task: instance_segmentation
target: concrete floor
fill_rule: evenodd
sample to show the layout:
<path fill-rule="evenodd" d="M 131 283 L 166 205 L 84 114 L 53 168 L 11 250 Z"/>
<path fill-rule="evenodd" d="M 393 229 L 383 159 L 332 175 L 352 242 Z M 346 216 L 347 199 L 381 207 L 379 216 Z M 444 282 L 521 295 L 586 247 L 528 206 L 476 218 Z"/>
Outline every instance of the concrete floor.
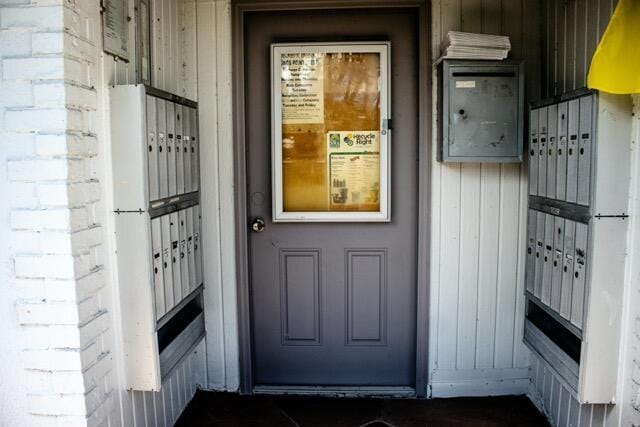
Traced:
<path fill-rule="evenodd" d="M 423 400 L 407 399 L 379 399 L 333 398 L 298 396 L 241 396 L 234 394 L 199 391 L 178 420 L 176 426 L 248 426 L 355 427 L 366 426 L 370 427 L 457 426 L 490 427 L 513 426 L 523 427 L 548 426 L 547 421 L 525 396 L 440 399 Z"/>

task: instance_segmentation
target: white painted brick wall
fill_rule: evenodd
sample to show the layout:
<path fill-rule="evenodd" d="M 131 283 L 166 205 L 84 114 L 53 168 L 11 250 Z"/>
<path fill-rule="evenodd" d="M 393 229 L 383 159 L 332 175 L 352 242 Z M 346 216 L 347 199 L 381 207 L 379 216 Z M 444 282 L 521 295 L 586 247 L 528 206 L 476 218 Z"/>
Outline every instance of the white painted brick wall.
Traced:
<path fill-rule="evenodd" d="M 97 165 L 100 146 L 102 104 L 95 86 L 102 81 L 99 2 L 92 0 L 0 0 L 0 128 L 8 187 L 8 245 L 11 293 L 16 296 L 14 320 L 20 330 L 18 348 L 20 365 L 13 368 L 22 370 L 23 387 L 0 386 L 0 393 L 24 393 L 14 397 L 15 401 L 26 401 L 25 414 L 6 420 L 0 412 L 0 425 L 58 426 L 115 425 L 120 424 L 119 405 L 115 404 L 114 388 L 117 381 L 112 353 L 114 338 L 111 332 L 110 291 L 105 287 L 104 262 L 105 230 L 100 221 L 104 214 L 96 214 L 104 207 Z"/>

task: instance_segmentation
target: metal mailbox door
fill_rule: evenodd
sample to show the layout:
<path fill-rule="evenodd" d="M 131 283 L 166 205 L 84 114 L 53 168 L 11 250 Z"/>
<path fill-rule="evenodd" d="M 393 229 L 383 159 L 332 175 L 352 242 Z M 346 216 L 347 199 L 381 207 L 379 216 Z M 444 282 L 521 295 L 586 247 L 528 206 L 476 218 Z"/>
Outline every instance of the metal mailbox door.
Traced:
<path fill-rule="evenodd" d="M 158 154 L 159 190 L 159 198 L 167 198 L 169 194 L 168 171 L 168 160 L 167 153 L 168 155 L 166 128 L 166 101 L 162 99 L 157 99 L 156 105 L 157 109 L 157 124 Z"/>
<path fill-rule="evenodd" d="M 149 201 L 156 200 L 159 198 L 159 180 L 158 169 L 159 163 L 157 135 L 156 118 L 156 99 L 148 95 L 146 97 L 146 119 L 147 137 L 148 181 Z"/>
<path fill-rule="evenodd" d="M 164 274 L 163 274 L 165 305 L 165 312 L 170 310 L 175 306 L 175 301 L 173 287 L 173 263 L 172 259 L 173 255 L 171 241 L 171 223 L 169 214 L 164 216 L 160 217 L 161 222 L 162 240 L 162 257 Z"/>
<path fill-rule="evenodd" d="M 527 243 L 526 274 L 526 290 L 532 294 L 534 293 L 535 286 L 536 246 L 536 236 L 537 212 L 532 209 L 528 209 L 527 234 Z"/>
<path fill-rule="evenodd" d="M 592 137 L 593 95 L 580 98 L 580 118 L 578 158 L 578 191 L 577 200 L 578 204 L 588 206 L 590 202 L 591 163 L 592 151 L 591 143 Z"/>
<path fill-rule="evenodd" d="M 193 192 L 192 181 L 191 158 L 190 148 L 191 150 L 191 122 L 189 110 L 189 107 L 183 106 L 182 109 L 181 118 L 183 130 L 183 165 L 184 177 L 185 193 Z"/>
<path fill-rule="evenodd" d="M 547 214 L 545 216 L 545 234 L 544 247 L 543 270 L 542 299 L 541 299 L 543 303 L 550 305 L 551 295 L 552 276 L 553 266 L 553 249 L 554 241 L 555 219 L 553 215 Z"/>
<path fill-rule="evenodd" d="M 586 291 L 585 287 L 586 285 L 587 265 L 588 259 L 587 255 L 588 235 L 588 225 L 581 223 L 576 223 L 575 240 L 575 258 L 573 276 L 573 285 L 571 315 L 571 323 L 582 330 L 583 325 L 584 311 L 584 302 Z"/>
<path fill-rule="evenodd" d="M 543 276 L 544 266 L 544 250 L 545 234 L 546 214 L 542 212 L 537 212 L 536 239 L 536 250 L 535 283 L 534 294 L 538 299 L 542 299 Z"/>
<path fill-rule="evenodd" d="M 539 110 L 535 109 L 530 111 L 530 122 L 529 155 L 529 195 L 538 195 L 538 159 L 539 155 L 538 150 L 538 132 Z"/>
<path fill-rule="evenodd" d="M 167 100 L 166 105 L 167 146 L 168 156 L 167 162 L 168 164 L 169 188 L 169 196 L 172 197 L 177 195 L 177 184 L 176 161 L 176 155 L 177 147 L 175 135 L 175 104 Z"/>
<path fill-rule="evenodd" d="M 476 72 L 464 70 L 460 72 L 461 76 L 454 72 L 451 84 L 458 90 L 452 90 L 447 94 L 449 99 L 449 139 L 448 143 L 449 157 L 472 157 L 476 156 L 493 157 L 516 157 L 520 155 L 517 144 L 507 142 L 514 141 L 518 133 L 518 110 L 513 106 L 518 104 L 512 100 L 518 96 L 519 88 L 519 80 L 513 76 L 504 76 L 508 73 L 487 71 Z M 487 93 L 501 101 L 488 104 L 485 102 Z M 472 80 L 474 85 L 465 85 Z"/>
<path fill-rule="evenodd" d="M 189 108 L 189 113 L 191 136 L 190 141 L 191 149 L 190 147 L 191 163 L 191 175 L 192 191 L 199 191 L 199 143 L 198 129 L 197 110 L 193 108 Z"/>
<path fill-rule="evenodd" d="M 575 246 L 575 232 L 576 222 L 567 219 L 565 221 L 564 254 L 561 295 L 560 310 L 561 316 L 569 320 L 570 320 L 571 316 L 573 285 L 574 266 Z"/>
<path fill-rule="evenodd" d="M 565 219 L 559 217 L 555 217 L 555 222 L 554 233 L 552 274 L 551 297 L 550 306 L 554 311 L 559 312 L 560 308 L 562 281 L 562 271 L 564 247 L 564 229 Z"/>
<path fill-rule="evenodd" d="M 568 137 L 567 162 L 567 183 L 566 202 L 577 203 L 578 173 L 578 162 L 579 114 L 579 100 L 577 99 L 569 101 Z"/>
<path fill-rule="evenodd" d="M 187 256 L 187 241 L 188 237 L 186 219 L 186 210 L 183 209 L 178 211 L 179 231 L 179 239 L 180 261 L 181 276 L 182 298 L 186 297 L 189 293 L 190 284 L 189 281 L 189 264 Z"/>
<path fill-rule="evenodd" d="M 196 286 L 200 286 L 202 283 L 202 255 L 200 245 L 200 231 L 201 227 L 200 212 L 200 205 L 195 205 L 192 209 L 192 221 L 194 229 L 194 247 L 195 269 Z"/>
<path fill-rule="evenodd" d="M 558 126 L 557 135 L 558 140 L 557 145 L 556 181 L 556 188 L 557 186 L 556 197 L 559 200 L 565 200 L 566 198 L 567 157 L 568 137 L 568 102 L 563 102 L 558 105 L 558 118 L 557 122 Z"/>
<path fill-rule="evenodd" d="M 162 245 L 162 241 L 161 218 L 153 218 L 151 222 L 152 250 L 153 270 L 156 319 L 160 318 L 164 315 L 165 311 L 164 279 Z"/>
<path fill-rule="evenodd" d="M 173 275 L 172 290 L 174 298 L 174 304 L 178 304 L 183 298 L 182 291 L 182 275 L 180 257 L 180 234 L 178 213 L 174 212 L 174 213 L 169 214 L 170 219 L 171 241 Z"/>
<path fill-rule="evenodd" d="M 193 208 L 191 207 L 186 209 L 185 221 L 186 219 L 187 239 L 187 256 L 188 260 L 189 282 L 189 292 L 193 291 L 198 285 L 196 279 L 195 261 L 194 242 Z"/>
<path fill-rule="evenodd" d="M 548 107 L 547 145 L 547 154 L 546 169 L 547 173 L 546 184 L 546 196 L 555 200 L 557 188 L 556 182 L 557 166 L 557 132 L 558 128 L 557 124 L 558 114 L 558 106 L 555 104 Z"/>
<path fill-rule="evenodd" d="M 546 150 L 547 144 L 547 131 L 548 107 L 539 108 L 538 139 L 538 170 L 537 177 L 538 181 L 537 190 L 537 195 L 542 197 L 546 196 L 546 191 L 547 185 L 546 181 L 547 175 L 547 154 Z"/>
<path fill-rule="evenodd" d="M 175 126 L 175 142 L 176 150 L 175 148 L 176 162 L 176 181 L 177 185 L 176 192 L 179 195 L 185 193 L 184 167 L 183 138 L 182 115 L 182 106 L 179 104 L 175 104 L 174 108 Z"/>

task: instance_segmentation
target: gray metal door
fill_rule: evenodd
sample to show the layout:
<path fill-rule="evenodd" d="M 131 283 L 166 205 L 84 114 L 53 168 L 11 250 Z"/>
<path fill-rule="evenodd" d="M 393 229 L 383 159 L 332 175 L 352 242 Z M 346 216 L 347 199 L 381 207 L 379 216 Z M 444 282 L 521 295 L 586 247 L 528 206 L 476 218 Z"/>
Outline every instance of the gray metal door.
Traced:
<path fill-rule="evenodd" d="M 266 228 L 261 233 L 249 232 L 254 385 L 413 386 L 415 382 L 417 249 L 417 148 L 418 138 L 417 35 L 418 21 L 414 11 L 374 10 L 368 11 L 261 13 L 248 16 L 245 22 L 246 124 L 247 158 L 247 223 L 263 217 Z M 275 223 L 271 222 L 270 109 L 269 47 L 271 42 L 300 41 L 334 41 L 359 40 L 391 42 L 391 85 L 393 126 L 391 148 L 391 223 Z"/>

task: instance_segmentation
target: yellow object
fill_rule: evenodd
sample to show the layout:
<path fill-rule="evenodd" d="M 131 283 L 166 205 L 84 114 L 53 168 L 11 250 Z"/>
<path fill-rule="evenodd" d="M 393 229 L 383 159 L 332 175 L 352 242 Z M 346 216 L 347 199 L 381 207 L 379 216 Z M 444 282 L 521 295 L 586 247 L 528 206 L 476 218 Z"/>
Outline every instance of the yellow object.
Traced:
<path fill-rule="evenodd" d="M 616 8 L 592 59 L 588 77 L 588 87 L 615 94 L 621 94 L 640 93 L 640 0 L 620 0 Z"/>

